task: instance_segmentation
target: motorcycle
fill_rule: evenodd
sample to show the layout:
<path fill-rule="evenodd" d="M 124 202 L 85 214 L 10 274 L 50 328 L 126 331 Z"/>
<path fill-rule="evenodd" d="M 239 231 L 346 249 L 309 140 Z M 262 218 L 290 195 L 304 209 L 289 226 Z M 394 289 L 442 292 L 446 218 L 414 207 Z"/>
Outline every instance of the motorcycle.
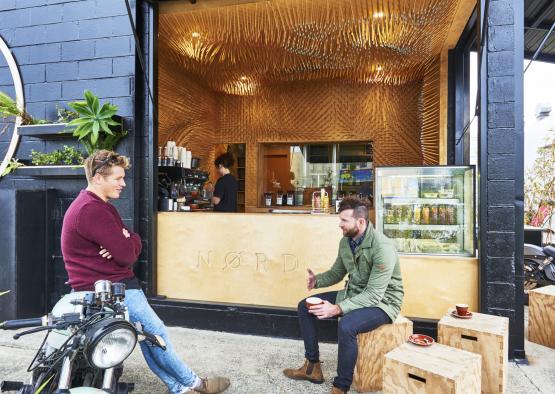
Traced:
<path fill-rule="evenodd" d="M 15 341 L 25 335 L 47 330 L 46 336 L 27 370 L 32 374 L 28 384 L 15 381 L 4 381 L 0 383 L 0 391 L 16 391 L 20 394 L 40 393 L 49 394 L 89 394 L 98 393 L 125 394 L 134 390 L 134 383 L 119 382 L 123 372 L 123 363 L 131 354 L 139 340 L 145 340 L 165 350 L 166 346 L 162 338 L 145 332 L 139 322 L 134 325 L 130 323 L 127 308 L 124 303 L 125 295 L 125 284 L 102 280 L 95 282 L 95 292 L 75 292 L 65 295 L 55 306 L 50 314 L 39 318 L 9 320 L 0 324 L 0 329 L 11 330 L 26 328 L 32 329 L 14 334 Z"/>
<path fill-rule="evenodd" d="M 555 285 L 555 246 L 548 246 L 542 247 L 531 244 L 524 244 L 524 284 L 525 300 L 526 304 L 528 300 L 528 292 L 535 288 L 547 285 Z"/>

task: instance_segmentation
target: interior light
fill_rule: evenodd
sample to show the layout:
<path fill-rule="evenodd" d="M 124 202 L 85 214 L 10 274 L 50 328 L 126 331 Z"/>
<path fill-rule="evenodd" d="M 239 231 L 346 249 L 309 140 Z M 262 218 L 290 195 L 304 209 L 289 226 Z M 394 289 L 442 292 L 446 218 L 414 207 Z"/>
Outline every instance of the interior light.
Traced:
<path fill-rule="evenodd" d="M 384 17 L 384 13 L 382 12 L 375 12 L 373 15 L 374 18 L 382 18 Z"/>
<path fill-rule="evenodd" d="M 378 72 L 383 70 L 382 66 L 380 66 L 378 65 L 376 69 L 377 69 Z"/>
<path fill-rule="evenodd" d="M 200 37 L 200 33 L 198 32 L 192 32 L 192 37 L 194 38 L 198 38 Z"/>
<path fill-rule="evenodd" d="M 248 78 L 246 76 L 242 76 L 239 78 L 243 81 L 246 81 Z"/>

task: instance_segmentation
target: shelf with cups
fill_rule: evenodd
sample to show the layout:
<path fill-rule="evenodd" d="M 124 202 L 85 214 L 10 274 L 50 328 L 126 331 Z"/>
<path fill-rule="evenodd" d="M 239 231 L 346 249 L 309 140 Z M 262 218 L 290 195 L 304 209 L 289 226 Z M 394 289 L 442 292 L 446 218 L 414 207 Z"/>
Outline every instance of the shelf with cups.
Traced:
<path fill-rule="evenodd" d="M 208 179 L 208 173 L 204 171 L 196 169 L 192 169 L 175 166 L 158 166 L 158 172 L 163 173 L 167 175 L 173 179 L 196 179 L 200 181 L 204 181 Z"/>
<path fill-rule="evenodd" d="M 387 230 L 391 229 L 394 230 L 406 230 L 427 231 L 449 231 L 458 230 L 464 226 L 459 224 L 447 225 L 420 224 L 407 224 L 401 223 L 399 224 L 384 224 L 384 229 Z"/>
<path fill-rule="evenodd" d="M 407 204 L 411 205 L 418 204 L 440 204 L 459 205 L 463 205 L 458 198 L 419 198 L 405 197 L 387 196 L 383 196 L 384 203 L 395 204 Z"/>

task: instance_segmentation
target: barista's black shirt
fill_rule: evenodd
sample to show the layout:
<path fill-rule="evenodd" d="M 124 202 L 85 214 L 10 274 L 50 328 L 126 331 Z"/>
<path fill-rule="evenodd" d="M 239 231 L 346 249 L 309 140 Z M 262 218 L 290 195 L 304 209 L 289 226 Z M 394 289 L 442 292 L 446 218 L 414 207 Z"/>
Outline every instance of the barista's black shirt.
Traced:
<path fill-rule="evenodd" d="M 238 183 L 234 176 L 230 174 L 226 174 L 218 179 L 216 183 L 213 195 L 220 198 L 220 203 L 214 206 L 214 211 L 221 212 L 237 212 L 237 199 Z"/>

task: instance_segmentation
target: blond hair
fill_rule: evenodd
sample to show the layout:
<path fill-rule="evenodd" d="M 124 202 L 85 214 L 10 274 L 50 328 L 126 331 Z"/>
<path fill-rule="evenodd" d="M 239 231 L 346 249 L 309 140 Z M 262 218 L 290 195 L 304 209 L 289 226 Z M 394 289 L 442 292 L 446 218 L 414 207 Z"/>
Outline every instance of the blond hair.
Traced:
<path fill-rule="evenodd" d="M 119 154 L 113 151 L 105 150 L 99 150 L 92 153 L 84 162 L 85 173 L 88 181 L 91 181 L 95 174 L 100 174 L 104 176 L 110 175 L 112 167 L 117 166 L 127 169 L 130 165 L 130 161 L 128 157 Z"/>

